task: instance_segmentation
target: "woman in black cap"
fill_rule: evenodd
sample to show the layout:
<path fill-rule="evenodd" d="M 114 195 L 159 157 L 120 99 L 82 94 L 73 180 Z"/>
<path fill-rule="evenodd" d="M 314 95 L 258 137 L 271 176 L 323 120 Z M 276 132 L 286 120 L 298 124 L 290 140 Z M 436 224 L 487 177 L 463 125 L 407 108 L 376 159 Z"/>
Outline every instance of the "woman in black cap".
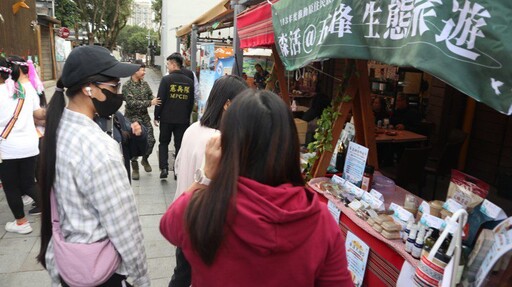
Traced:
<path fill-rule="evenodd" d="M 122 105 L 123 97 L 119 93 L 119 78 L 131 76 L 140 66 L 118 62 L 107 49 L 97 46 L 82 46 L 74 49 L 66 60 L 61 78 L 58 82 L 56 90 L 48 106 L 46 129 L 41 156 L 42 170 L 39 181 L 41 186 L 43 207 L 41 234 L 41 247 L 37 258 L 48 271 L 52 280 L 52 285 L 73 286 L 129 286 L 125 281 L 127 275 L 131 277 L 135 286 L 150 286 L 142 232 L 132 190 L 127 177 L 119 144 L 104 132 L 93 120 L 95 114 L 102 116 L 112 115 Z M 105 244 L 110 256 L 98 255 L 99 263 L 93 263 L 90 269 L 85 270 L 86 260 L 93 260 L 97 252 L 79 260 L 71 259 L 77 252 L 69 251 L 63 242 L 73 243 L 71 248 L 87 249 L 91 245 L 96 246 Z M 111 270 L 108 274 L 93 274 L 95 269 L 100 271 Z M 65 107 L 64 86 L 70 103 Z M 61 256 L 62 252 L 69 252 L 70 256 Z"/>

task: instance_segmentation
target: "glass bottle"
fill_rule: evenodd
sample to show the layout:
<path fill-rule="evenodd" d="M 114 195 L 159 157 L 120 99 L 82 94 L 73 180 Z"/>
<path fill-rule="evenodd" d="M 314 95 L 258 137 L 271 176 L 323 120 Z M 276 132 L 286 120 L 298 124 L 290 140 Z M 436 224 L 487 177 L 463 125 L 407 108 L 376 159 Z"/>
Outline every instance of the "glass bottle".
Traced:
<path fill-rule="evenodd" d="M 427 230 L 420 225 L 420 230 L 418 234 L 415 242 L 412 248 L 412 252 L 411 253 L 412 257 L 417 259 L 420 258 L 422 251 L 424 243 L 425 231 Z"/>
<path fill-rule="evenodd" d="M 372 183 L 373 179 L 374 167 L 370 165 L 366 165 L 365 168 L 362 180 L 361 189 L 366 190 L 364 191 L 369 191 L 371 188 Z"/>
<path fill-rule="evenodd" d="M 412 247 L 413 247 L 416 240 L 417 232 L 418 230 L 416 225 L 413 225 L 411 229 L 410 228 L 410 233 L 406 243 L 405 246 L 405 251 L 409 253 L 413 252 L 412 251 Z"/>
<path fill-rule="evenodd" d="M 422 256 L 428 256 L 433 246 L 438 239 L 440 235 L 439 232 L 439 230 L 435 228 L 431 228 L 432 231 L 430 235 L 425 239 L 422 254 Z"/>

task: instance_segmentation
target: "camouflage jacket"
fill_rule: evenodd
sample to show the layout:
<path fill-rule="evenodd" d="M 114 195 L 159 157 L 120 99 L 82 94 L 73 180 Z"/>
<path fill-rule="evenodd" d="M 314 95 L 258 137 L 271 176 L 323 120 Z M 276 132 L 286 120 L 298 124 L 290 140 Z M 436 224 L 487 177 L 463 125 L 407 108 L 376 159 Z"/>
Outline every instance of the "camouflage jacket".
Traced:
<path fill-rule="evenodd" d="M 133 121 L 139 120 L 143 120 L 143 117 L 148 116 L 149 118 L 148 109 L 151 106 L 151 101 L 153 98 L 153 94 L 151 89 L 149 85 L 146 81 L 142 80 L 138 82 L 134 82 L 131 78 L 123 85 L 122 91 L 126 102 L 125 111 L 125 116 Z"/>

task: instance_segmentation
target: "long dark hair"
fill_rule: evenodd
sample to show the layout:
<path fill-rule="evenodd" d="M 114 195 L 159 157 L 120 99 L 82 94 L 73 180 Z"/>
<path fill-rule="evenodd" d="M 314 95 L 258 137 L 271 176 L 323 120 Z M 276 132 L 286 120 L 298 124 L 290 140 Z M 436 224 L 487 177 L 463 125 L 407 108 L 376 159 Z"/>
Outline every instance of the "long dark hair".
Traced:
<path fill-rule="evenodd" d="M 270 186 L 276 186 L 286 183 L 290 183 L 296 186 L 304 186 L 304 180 L 300 172 L 299 143 L 296 127 L 290 110 L 283 100 L 270 91 L 249 89 L 237 96 L 230 107 L 223 116 L 221 123 L 221 143 L 222 153 L 217 173 L 208 187 L 195 193 L 186 210 L 186 224 L 192 246 L 206 265 L 213 264 L 216 254 L 222 243 L 224 236 L 224 226 L 233 213 L 234 209 L 234 202 L 237 191 L 238 176 L 242 176 Z"/>
<path fill-rule="evenodd" d="M 225 75 L 215 81 L 211 91 L 207 102 L 206 109 L 200 120 L 201 125 L 204 126 L 215 129 L 219 129 L 220 124 L 223 112 L 224 112 L 224 106 L 228 100 L 232 101 L 241 92 L 248 88 L 247 83 L 241 78 L 235 75 Z"/>
<path fill-rule="evenodd" d="M 41 219 L 41 244 L 37 260 L 46 268 L 45 256 L 48 245 L 52 235 L 50 193 L 52 189 L 55 177 L 56 165 L 57 139 L 57 130 L 65 107 L 64 86 L 60 78 L 57 82 L 55 91 L 47 107 L 45 135 L 43 139 L 40 156 L 40 160 L 41 166 L 38 177 L 38 182 L 41 193 L 42 212 Z"/>

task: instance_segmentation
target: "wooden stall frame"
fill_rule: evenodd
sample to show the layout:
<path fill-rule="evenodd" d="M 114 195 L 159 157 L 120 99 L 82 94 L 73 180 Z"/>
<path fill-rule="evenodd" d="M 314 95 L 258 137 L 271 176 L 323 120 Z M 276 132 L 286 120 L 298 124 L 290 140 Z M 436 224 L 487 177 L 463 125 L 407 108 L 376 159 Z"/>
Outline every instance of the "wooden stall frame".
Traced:
<path fill-rule="evenodd" d="M 369 148 L 368 163 L 378 169 L 378 164 L 375 137 L 375 125 L 371 108 L 370 92 L 368 75 L 367 60 L 355 60 L 356 65 L 355 70 L 352 74 L 346 91 L 341 91 L 351 98 L 348 102 L 343 102 L 339 105 L 338 110 L 341 114 L 332 125 L 332 147 L 335 147 L 343 129 L 345 122 L 347 122 L 350 111 L 353 113 L 356 133 L 356 142 Z M 313 166 L 311 173 L 313 178 L 325 176 L 328 167 L 334 151 L 324 151 Z"/>

